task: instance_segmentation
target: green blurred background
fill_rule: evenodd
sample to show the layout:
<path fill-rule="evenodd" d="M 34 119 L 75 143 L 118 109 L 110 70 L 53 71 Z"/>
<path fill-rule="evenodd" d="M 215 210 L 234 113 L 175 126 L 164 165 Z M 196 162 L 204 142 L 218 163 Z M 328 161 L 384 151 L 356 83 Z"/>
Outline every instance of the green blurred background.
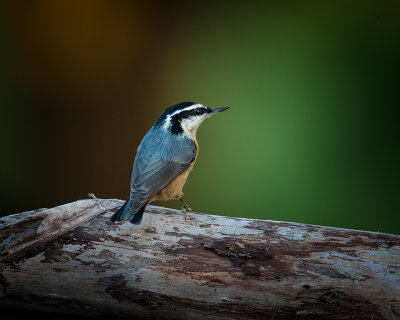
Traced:
<path fill-rule="evenodd" d="M 200 155 L 185 187 L 185 199 L 195 211 L 234 216 L 299 222 L 400 234 L 399 201 L 399 122 L 395 112 L 399 105 L 400 1 L 201 1 L 53 1 L 2 1 L 2 47 L 0 59 L 1 149 L 1 215 L 45 207 L 51 207 L 87 197 L 88 191 L 100 198 L 127 198 L 129 190 L 130 175 L 136 148 L 147 131 L 166 107 L 181 101 L 196 101 L 211 107 L 231 106 L 230 110 L 204 123 L 198 131 Z M 179 203 L 171 201 L 158 204 L 179 208 Z"/>

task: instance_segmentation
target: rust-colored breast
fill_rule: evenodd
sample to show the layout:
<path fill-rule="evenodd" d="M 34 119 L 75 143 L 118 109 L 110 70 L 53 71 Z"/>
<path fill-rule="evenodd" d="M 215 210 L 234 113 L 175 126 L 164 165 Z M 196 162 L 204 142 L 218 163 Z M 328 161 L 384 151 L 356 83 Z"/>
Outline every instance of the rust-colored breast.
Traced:
<path fill-rule="evenodd" d="M 189 174 L 193 167 L 196 161 L 198 153 L 198 144 L 196 140 L 197 139 L 194 139 L 196 146 L 196 155 L 194 159 L 190 165 L 188 169 L 181 174 L 171 183 L 163 189 L 161 190 L 152 197 L 149 202 L 155 201 L 157 200 L 161 200 L 165 201 L 166 200 L 175 199 L 179 198 L 183 196 L 182 190 L 185 183 L 187 179 Z"/>

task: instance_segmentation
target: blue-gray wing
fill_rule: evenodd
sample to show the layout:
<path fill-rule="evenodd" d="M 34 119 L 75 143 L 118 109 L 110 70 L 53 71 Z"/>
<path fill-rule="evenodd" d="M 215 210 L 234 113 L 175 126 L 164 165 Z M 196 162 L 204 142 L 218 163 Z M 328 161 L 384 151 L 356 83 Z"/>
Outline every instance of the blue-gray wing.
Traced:
<path fill-rule="evenodd" d="M 195 156 L 196 151 L 195 149 L 188 152 L 181 152 L 172 156 L 167 160 L 160 158 L 156 158 L 149 160 L 139 154 L 137 156 L 135 160 L 131 184 L 130 200 L 130 208 L 133 214 L 137 212 L 144 205 L 158 192 L 174 181 L 177 177 L 188 169 Z"/>

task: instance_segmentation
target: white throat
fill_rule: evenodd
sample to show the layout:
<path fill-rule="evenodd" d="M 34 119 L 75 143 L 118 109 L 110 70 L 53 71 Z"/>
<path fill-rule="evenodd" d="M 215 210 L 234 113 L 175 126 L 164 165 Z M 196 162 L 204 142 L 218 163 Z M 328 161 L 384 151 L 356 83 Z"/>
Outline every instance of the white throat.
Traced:
<path fill-rule="evenodd" d="M 196 139 L 196 134 L 197 130 L 200 125 L 205 119 L 204 115 L 200 115 L 202 116 L 193 117 L 186 119 L 181 120 L 181 126 L 183 130 L 183 134 L 184 134 L 191 138 Z"/>

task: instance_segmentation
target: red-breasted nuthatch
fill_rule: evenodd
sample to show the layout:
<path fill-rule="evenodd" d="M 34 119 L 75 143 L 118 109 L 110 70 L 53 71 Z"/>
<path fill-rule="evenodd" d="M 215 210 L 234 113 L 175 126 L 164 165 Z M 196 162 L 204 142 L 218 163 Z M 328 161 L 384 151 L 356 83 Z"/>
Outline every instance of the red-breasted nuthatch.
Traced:
<path fill-rule="evenodd" d="M 140 224 L 146 205 L 152 201 L 176 199 L 182 201 L 184 213 L 191 210 L 182 198 L 182 189 L 196 160 L 198 152 L 198 144 L 196 138 L 196 130 L 204 120 L 217 113 L 228 109 L 228 107 L 211 109 L 198 103 L 190 102 L 181 102 L 169 108 L 164 112 L 147 133 L 139 145 L 134 162 L 131 183 L 130 195 L 127 201 L 112 217 L 112 221 L 129 221 L 135 224 Z"/>

